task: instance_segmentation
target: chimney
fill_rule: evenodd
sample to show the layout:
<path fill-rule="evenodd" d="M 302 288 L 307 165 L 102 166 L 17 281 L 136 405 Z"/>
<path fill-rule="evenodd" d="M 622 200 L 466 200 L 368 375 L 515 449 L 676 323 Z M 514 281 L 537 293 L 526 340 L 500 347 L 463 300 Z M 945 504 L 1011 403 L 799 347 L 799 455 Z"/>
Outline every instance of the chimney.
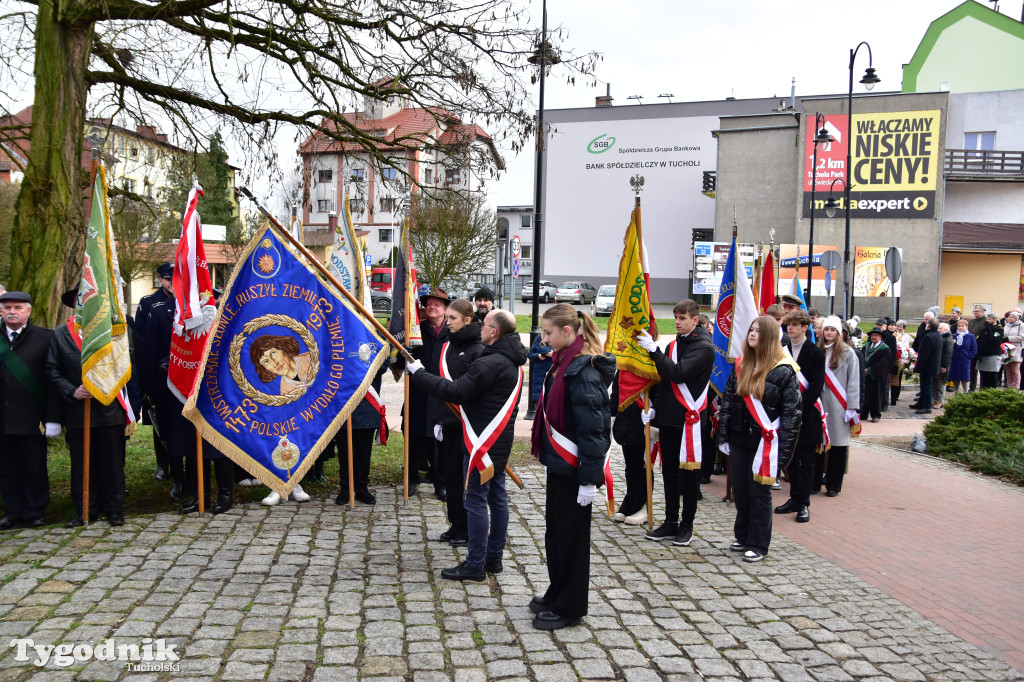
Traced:
<path fill-rule="evenodd" d="M 606 89 L 606 95 L 602 96 L 597 96 L 595 99 L 595 107 L 608 107 L 612 106 L 613 97 L 610 94 L 610 84 L 607 84 Z"/>

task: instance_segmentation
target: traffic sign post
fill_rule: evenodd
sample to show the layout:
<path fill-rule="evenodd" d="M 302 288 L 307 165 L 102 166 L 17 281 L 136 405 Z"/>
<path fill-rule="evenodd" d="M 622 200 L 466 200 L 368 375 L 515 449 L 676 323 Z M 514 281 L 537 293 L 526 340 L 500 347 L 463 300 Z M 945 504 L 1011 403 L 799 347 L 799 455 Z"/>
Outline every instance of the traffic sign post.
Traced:
<path fill-rule="evenodd" d="M 899 249 L 894 246 L 886 250 L 885 259 L 885 268 L 886 274 L 891 283 L 890 290 L 895 294 L 895 285 L 901 279 L 902 271 L 902 258 Z M 898 296 L 892 296 L 893 304 L 893 320 L 898 319 Z"/>
<path fill-rule="evenodd" d="M 521 249 L 521 241 L 519 235 L 512 236 L 510 251 L 511 251 L 511 271 L 512 282 L 510 288 L 510 312 L 514 313 L 515 297 L 515 280 L 519 277 Z"/>

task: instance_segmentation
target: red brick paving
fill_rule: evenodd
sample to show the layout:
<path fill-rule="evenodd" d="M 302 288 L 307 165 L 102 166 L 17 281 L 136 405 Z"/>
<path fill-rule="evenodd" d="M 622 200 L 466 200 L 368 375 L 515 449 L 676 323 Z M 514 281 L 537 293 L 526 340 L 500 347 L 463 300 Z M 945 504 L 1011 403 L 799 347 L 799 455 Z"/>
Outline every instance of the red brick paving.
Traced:
<path fill-rule="evenodd" d="M 1024 671 L 1024 489 L 948 467 L 852 447 L 850 469 L 839 497 L 812 496 L 810 524 L 796 524 L 793 515 L 774 516 L 774 532 L 783 534 L 909 606 L 952 633 L 985 650 L 1020 671 Z M 912 433 L 924 426 L 905 421 L 901 426 L 885 421 L 865 426 L 865 430 Z M 715 476 L 704 490 L 721 498 L 724 494 L 724 476 Z M 787 484 L 775 494 L 775 504 L 781 504 L 789 496 Z"/>

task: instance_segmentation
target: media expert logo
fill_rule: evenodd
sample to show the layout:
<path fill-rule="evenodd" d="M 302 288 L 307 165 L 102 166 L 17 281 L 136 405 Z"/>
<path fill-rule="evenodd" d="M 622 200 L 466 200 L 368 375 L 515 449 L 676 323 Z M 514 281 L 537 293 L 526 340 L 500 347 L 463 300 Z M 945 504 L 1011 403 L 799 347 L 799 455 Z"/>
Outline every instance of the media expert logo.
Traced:
<path fill-rule="evenodd" d="M 612 148 L 617 139 L 606 134 L 601 134 L 589 142 L 587 146 L 587 151 L 592 154 L 600 154 L 606 152 Z"/>
<path fill-rule="evenodd" d="M 130 670 L 177 671 L 175 663 L 181 659 L 175 651 L 177 644 L 168 645 L 164 639 L 144 638 L 141 644 L 116 644 L 113 639 L 106 639 L 103 643 L 93 646 L 87 643 L 67 643 L 55 645 L 37 644 L 30 638 L 12 639 L 8 647 L 17 649 L 14 659 L 21 662 L 32 661 L 33 665 L 41 667 L 51 662 L 58 667 L 66 667 L 91 660 L 126 662 Z M 35 658 L 30 654 L 30 650 L 34 653 Z"/>

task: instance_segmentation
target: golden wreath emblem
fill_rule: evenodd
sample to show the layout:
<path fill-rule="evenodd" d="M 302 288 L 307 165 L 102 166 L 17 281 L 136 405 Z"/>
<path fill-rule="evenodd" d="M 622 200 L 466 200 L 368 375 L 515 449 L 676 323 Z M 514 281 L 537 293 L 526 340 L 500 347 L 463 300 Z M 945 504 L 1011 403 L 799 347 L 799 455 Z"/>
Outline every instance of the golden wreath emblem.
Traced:
<path fill-rule="evenodd" d="M 233 337 L 229 351 L 229 367 L 234 380 L 244 395 L 258 403 L 274 407 L 279 407 L 293 402 L 302 396 L 315 381 L 319 368 L 319 352 L 314 337 L 307 329 L 291 317 L 278 314 L 268 314 L 253 319 L 243 326 L 242 331 Z M 288 328 L 302 338 L 308 350 L 310 367 L 307 381 L 297 387 L 297 390 L 285 395 L 272 395 L 256 390 L 244 375 L 241 365 L 241 350 L 246 340 L 252 333 L 268 326 L 280 326 Z"/>

